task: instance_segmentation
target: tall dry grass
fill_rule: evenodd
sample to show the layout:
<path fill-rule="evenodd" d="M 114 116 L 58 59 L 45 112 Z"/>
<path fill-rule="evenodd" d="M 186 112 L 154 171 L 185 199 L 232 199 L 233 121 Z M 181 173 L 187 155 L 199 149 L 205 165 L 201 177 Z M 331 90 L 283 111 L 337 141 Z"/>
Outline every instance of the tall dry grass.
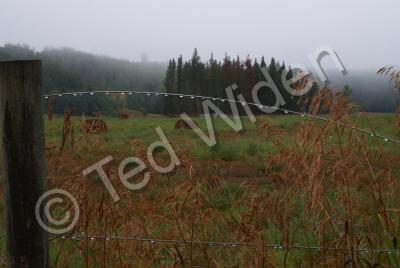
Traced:
<path fill-rule="evenodd" d="M 93 164 L 83 156 L 107 151 L 107 142 L 99 136 L 88 135 L 76 142 L 73 149 L 51 155 L 47 160 L 49 184 L 70 191 L 78 200 L 81 210 L 81 218 L 72 233 L 87 236 L 101 236 L 144 237 L 181 240 L 218 241 L 228 241 L 255 245 L 251 247 L 223 247 L 186 243 L 152 243 L 130 240 L 92 240 L 56 239 L 52 242 L 54 266 L 67 267 L 74 263 L 89 267 L 170 267 L 202 266 L 211 267 L 284 267 L 294 266 L 311 267 L 378 267 L 399 267 L 399 255 L 393 254 L 358 251 L 359 248 L 397 249 L 400 204 L 399 181 L 394 174 L 397 165 L 381 146 L 381 140 L 363 136 L 354 130 L 345 128 L 334 123 L 324 123 L 307 120 L 297 129 L 294 144 L 282 146 L 281 141 L 288 133 L 267 121 L 261 122 L 259 128 L 266 140 L 271 141 L 281 149 L 278 153 L 265 159 L 265 179 L 249 177 L 235 188 L 224 172 L 225 165 L 224 161 L 203 162 L 190 156 L 186 148 L 172 143 L 182 163 L 171 175 L 161 176 L 149 169 L 153 178 L 143 191 L 134 193 L 127 190 L 119 181 L 116 168 L 119 162 L 126 157 L 117 151 L 112 153 L 116 162 L 106 167 L 106 173 L 122 199 L 115 204 L 97 176 L 83 177 L 80 171 Z M 348 123 L 349 115 L 355 108 L 348 96 L 323 88 L 311 103 L 310 114 L 324 114 L 333 121 Z M 133 156 L 146 160 L 146 146 L 139 140 L 132 140 L 129 144 Z M 284 248 L 276 249 L 265 246 L 278 243 Z M 160 164 L 166 161 L 161 154 L 156 157 Z M 371 149 L 370 143 L 375 144 L 379 150 Z M 322 246 L 321 250 L 311 249 L 316 245 Z M 299 244 L 309 248 L 294 248 Z"/>

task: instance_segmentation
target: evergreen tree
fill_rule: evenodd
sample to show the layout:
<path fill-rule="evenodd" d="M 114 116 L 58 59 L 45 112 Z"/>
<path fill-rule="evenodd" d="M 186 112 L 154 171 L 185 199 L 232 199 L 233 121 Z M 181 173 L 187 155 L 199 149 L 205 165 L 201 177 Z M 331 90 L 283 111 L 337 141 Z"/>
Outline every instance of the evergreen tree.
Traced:
<path fill-rule="evenodd" d="M 264 56 L 262 56 L 260 66 L 262 68 L 266 68 L 266 64 Z"/>
<path fill-rule="evenodd" d="M 179 93 L 185 93 L 183 87 L 183 61 L 182 56 L 181 54 L 178 58 L 177 64 L 176 77 L 176 92 Z M 183 112 L 182 105 L 183 105 L 182 100 L 178 100 L 177 103 L 176 107 L 176 111 L 177 113 L 181 113 Z"/>
<path fill-rule="evenodd" d="M 254 86 L 257 82 L 257 75 L 251 61 L 250 56 L 247 56 L 247 57 L 244 64 L 245 71 L 244 69 L 245 74 L 244 85 L 244 96 L 247 101 L 251 101 L 252 97 L 252 90 Z"/>
<path fill-rule="evenodd" d="M 176 93 L 176 64 L 175 59 L 173 59 L 169 61 L 169 62 L 164 82 L 165 92 L 170 93 Z M 167 96 L 169 97 L 165 97 L 164 106 L 164 114 L 169 115 L 173 114 L 175 113 L 174 104 L 175 101 L 173 96 Z"/>

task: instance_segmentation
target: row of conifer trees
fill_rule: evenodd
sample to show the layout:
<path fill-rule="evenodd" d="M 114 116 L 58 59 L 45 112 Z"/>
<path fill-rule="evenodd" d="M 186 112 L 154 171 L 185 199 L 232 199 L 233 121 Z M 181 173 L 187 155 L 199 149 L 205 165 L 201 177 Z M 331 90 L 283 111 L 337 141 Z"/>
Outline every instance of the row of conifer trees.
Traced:
<path fill-rule="evenodd" d="M 222 62 L 215 59 L 212 55 L 208 61 L 202 62 L 196 48 L 190 60 L 184 61 L 181 55 L 176 59 L 170 60 L 167 69 L 164 82 L 165 91 L 169 93 L 201 95 L 222 98 L 227 98 L 225 88 L 235 84 L 239 88 L 233 91 L 235 95 L 241 94 L 249 102 L 253 102 L 252 91 L 254 86 L 261 81 L 266 81 L 265 75 L 260 71 L 265 67 L 286 103 L 282 108 L 299 111 L 306 109 L 306 103 L 316 91 L 316 85 L 305 95 L 298 97 L 291 95 L 284 87 L 282 81 L 282 73 L 286 71 L 286 79 L 292 78 L 293 74 L 292 70 L 283 63 L 281 64 L 273 58 L 267 64 L 263 56 L 260 60 L 247 57 L 244 61 L 237 57 L 233 59 L 226 55 Z M 187 98 L 169 97 L 164 101 L 164 113 L 168 115 L 177 115 L 183 112 L 191 114 L 195 114 L 204 113 L 201 104 L 198 100 L 192 100 Z M 259 90 L 258 96 L 262 104 L 269 105 L 274 105 L 276 100 L 275 95 L 270 88 L 265 87 Z M 225 113 L 230 113 L 231 109 L 228 102 L 216 102 L 216 105 Z M 260 112 L 254 105 L 252 109 L 255 114 Z M 241 109 L 239 111 L 243 114 L 245 110 Z"/>

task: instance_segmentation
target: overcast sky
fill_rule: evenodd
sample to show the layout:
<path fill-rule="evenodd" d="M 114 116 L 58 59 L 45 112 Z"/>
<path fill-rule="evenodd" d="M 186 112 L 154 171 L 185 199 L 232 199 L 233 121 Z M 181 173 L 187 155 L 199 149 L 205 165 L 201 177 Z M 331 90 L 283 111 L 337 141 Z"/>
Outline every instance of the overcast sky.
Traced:
<path fill-rule="evenodd" d="M 0 45 L 7 43 L 25 43 L 40 51 L 43 47 L 60 47 L 65 46 L 88 52 L 132 60 L 140 60 L 141 54 L 147 53 L 151 61 L 165 61 L 180 54 L 190 57 L 195 46 L 204 60 L 213 52 L 216 57 L 222 58 L 226 51 L 231 56 L 239 55 L 244 58 L 249 53 L 252 57 L 264 55 L 268 58 L 273 56 L 288 63 L 295 62 L 307 64 L 307 55 L 320 46 L 331 46 L 337 53 L 347 68 L 377 68 L 384 65 L 396 64 L 400 66 L 400 39 L 399 35 L 400 17 L 400 0 L 309 0 L 297 1 L 241 0 L 203 0 L 199 1 L 181 0 L 138 1 L 134 0 L 33 0 L 0 0 Z"/>

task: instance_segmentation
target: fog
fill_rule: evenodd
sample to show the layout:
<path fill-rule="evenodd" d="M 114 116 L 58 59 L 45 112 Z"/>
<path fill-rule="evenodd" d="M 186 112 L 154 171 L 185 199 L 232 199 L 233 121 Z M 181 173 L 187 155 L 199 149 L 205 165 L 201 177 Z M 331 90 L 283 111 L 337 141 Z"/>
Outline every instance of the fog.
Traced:
<path fill-rule="evenodd" d="M 249 0 L 245 1 L 219 0 L 187 1 L 189 0 L 149 1 L 98 0 L 94 1 L 74 0 L 34 0 L 2 0 L 0 11 L 0 45 L 7 43 L 25 43 L 38 50 L 47 47 L 70 47 L 88 52 L 136 61 L 140 61 L 141 55 L 146 54 L 150 61 L 165 61 L 180 54 L 190 58 L 194 47 L 198 48 L 201 55 L 206 58 L 213 52 L 215 57 L 222 58 L 224 54 L 257 57 L 263 55 L 291 62 L 308 63 L 307 55 L 320 46 L 330 46 L 335 50 L 348 69 L 376 69 L 384 65 L 400 64 L 398 28 L 400 23 L 399 11 L 400 2 L 393 0 L 371 1 L 348 0 L 326 1 L 315 0 L 295 1 L 263 1 Z"/>

